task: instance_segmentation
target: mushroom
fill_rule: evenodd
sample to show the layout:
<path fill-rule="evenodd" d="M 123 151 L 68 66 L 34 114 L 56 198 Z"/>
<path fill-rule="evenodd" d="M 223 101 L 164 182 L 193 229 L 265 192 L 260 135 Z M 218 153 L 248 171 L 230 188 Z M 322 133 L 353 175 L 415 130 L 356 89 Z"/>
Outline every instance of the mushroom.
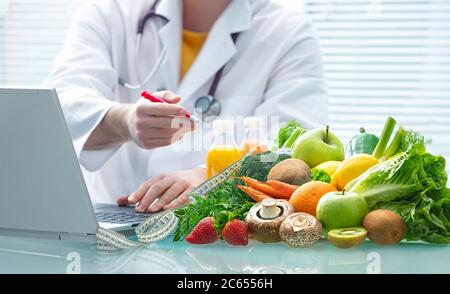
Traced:
<path fill-rule="evenodd" d="M 266 243 L 272 243 L 281 241 L 279 230 L 281 224 L 286 217 L 294 212 L 294 208 L 288 201 L 269 198 L 265 198 L 262 202 L 257 204 L 251 208 L 246 217 L 246 222 L 248 226 L 248 230 L 251 238 Z"/>
<path fill-rule="evenodd" d="M 322 225 L 318 219 L 313 216 L 309 214 L 300 212 L 301 213 L 294 213 L 285 218 L 280 227 L 279 233 L 282 240 L 286 242 L 289 246 L 294 247 L 308 247 L 314 244 L 321 238 L 323 230 Z"/>

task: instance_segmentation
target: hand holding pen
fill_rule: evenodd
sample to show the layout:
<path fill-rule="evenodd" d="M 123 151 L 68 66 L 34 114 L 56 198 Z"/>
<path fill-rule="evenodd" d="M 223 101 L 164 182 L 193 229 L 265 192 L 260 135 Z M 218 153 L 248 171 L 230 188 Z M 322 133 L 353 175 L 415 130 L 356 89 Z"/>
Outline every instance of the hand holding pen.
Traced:
<path fill-rule="evenodd" d="M 170 103 L 167 101 L 163 100 L 163 99 L 156 96 L 156 95 L 149 92 L 147 91 L 145 91 L 141 93 L 141 95 L 142 97 L 154 103 Z M 195 123 L 199 123 L 199 119 L 190 113 L 187 110 L 185 116 Z"/>
<path fill-rule="evenodd" d="M 194 130 L 196 125 L 196 118 L 185 109 L 177 104 L 182 99 L 169 91 L 150 94 L 152 93 L 146 92 L 144 99 L 140 99 L 129 114 L 128 123 L 130 133 L 132 138 L 141 148 L 148 149 L 153 149 L 170 145 L 181 139 L 185 134 Z"/>

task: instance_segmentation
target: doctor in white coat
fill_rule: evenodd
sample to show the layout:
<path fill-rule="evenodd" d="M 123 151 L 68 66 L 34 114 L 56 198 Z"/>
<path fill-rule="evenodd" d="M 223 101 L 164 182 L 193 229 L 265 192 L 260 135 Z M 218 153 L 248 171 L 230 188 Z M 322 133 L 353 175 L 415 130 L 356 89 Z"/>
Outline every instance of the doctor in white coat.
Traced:
<path fill-rule="evenodd" d="M 197 127 L 188 122 L 184 129 L 172 128 L 172 119 L 193 110 L 197 98 L 208 94 L 215 77 L 222 67 L 224 68 L 214 96 L 222 108 L 219 117 L 276 116 L 282 121 L 294 118 L 307 128 L 325 125 L 327 118 L 327 95 L 318 42 L 310 23 L 298 12 L 290 11 L 268 0 L 162 0 L 155 4 L 155 0 L 99 0 L 83 2 L 73 19 L 61 52 L 55 60 L 54 68 L 45 84 L 57 89 L 80 162 L 84 168 L 87 184 L 94 202 L 108 202 L 136 203 L 138 211 L 155 211 L 172 208 L 188 202 L 188 193 L 204 179 L 204 169 L 200 167 L 204 163 L 208 145 L 211 141 L 211 131 Z M 183 29 L 208 35 L 200 51 L 184 76 L 180 78 L 182 59 Z M 191 150 L 175 147 L 201 130 L 205 148 Z M 139 98 L 142 90 L 156 91 L 161 89 L 172 91 L 159 93 L 169 104 L 151 103 Z M 154 6 L 156 15 L 142 22 Z M 143 24 L 141 42 L 137 42 L 139 25 Z M 150 80 L 145 80 L 151 71 L 155 71 Z"/>

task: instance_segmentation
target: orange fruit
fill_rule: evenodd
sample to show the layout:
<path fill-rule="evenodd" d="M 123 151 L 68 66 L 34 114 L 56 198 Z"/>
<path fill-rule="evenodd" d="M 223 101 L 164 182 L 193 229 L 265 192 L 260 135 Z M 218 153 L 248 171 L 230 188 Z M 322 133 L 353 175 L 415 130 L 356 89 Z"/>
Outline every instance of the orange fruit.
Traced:
<path fill-rule="evenodd" d="M 333 185 L 324 182 L 318 181 L 311 181 L 299 187 L 292 195 L 289 201 L 289 203 L 293 205 L 297 213 L 298 212 L 303 212 L 316 216 L 316 208 L 319 201 L 321 197 L 330 192 L 337 191 Z"/>

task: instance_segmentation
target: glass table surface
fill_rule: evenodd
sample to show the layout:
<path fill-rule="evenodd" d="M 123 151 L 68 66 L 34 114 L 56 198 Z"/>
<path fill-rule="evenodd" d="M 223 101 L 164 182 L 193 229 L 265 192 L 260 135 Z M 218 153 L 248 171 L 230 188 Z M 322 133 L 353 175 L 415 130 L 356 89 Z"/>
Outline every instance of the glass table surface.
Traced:
<path fill-rule="evenodd" d="M 158 243 L 150 244 L 132 250 L 117 252 L 98 251 L 94 245 L 48 240 L 0 237 L 0 273 L 75 273 L 176 274 L 225 273 L 252 274 L 305 273 L 309 274 L 332 273 L 342 274 L 349 273 L 375 274 L 382 273 L 450 273 L 450 246 L 403 242 L 394 246 L 380 246 L 368 241 L 358 247 L 349 249 L 338 249 L 325 240 L 321 240 L 312 247 L 303 249 L 289 247 L 283 243 L 265 244 L 253 241 L 246 247 L 233 247 L 221 242 L 209 245 L 196 246 L 181 242 L 174 243 L 170 238 Z"/>

